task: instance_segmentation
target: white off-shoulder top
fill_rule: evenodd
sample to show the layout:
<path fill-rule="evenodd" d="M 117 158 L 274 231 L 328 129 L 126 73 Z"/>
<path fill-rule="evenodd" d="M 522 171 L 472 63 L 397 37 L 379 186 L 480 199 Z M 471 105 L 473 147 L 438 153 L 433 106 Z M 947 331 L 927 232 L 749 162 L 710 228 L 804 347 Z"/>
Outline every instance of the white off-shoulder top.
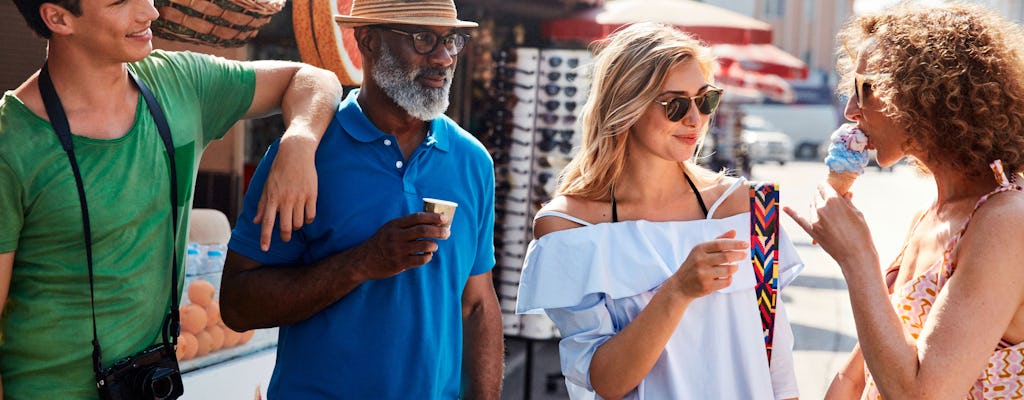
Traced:
<path fill-rule="evenodd" d="M 580 223 L 583 227 L 550 233 L 529 244 L 519 287 L 517 313 L 546 313 L 556 324 L 562 336 L 559 347 L 562 372 L 572 399 L 596 399 L 590 379 L 589 366 L 596 349 L 636 318 L 660 287 L 683 263 L 694 246 L 732 229 L 737 230 L 737 238 L 750 237 L 750 213 L 744 213 L 722 218 L 712 218 L 716 209 L 744 180 L 739 180 L 712 207 L 704 220 L 660 222 L 638 221 L 591 224 L 563 213 L 551 212 L 539 213 L 537 217 L 556 216 Z M 793 338 L 781 294 L 778 298 L 771 369 L 767 361 L 758 307 L 754 293 L 755 279 L 751 260 L 741 261 L 731 286 L 691 302 L 653 369 L 625 399 L 722 399 L 765 400 L 798 397 L 792 356 Z M 803 267 L 795 248 L 785 232 L 780 232 L 779 293 L 802 271 Z"/>

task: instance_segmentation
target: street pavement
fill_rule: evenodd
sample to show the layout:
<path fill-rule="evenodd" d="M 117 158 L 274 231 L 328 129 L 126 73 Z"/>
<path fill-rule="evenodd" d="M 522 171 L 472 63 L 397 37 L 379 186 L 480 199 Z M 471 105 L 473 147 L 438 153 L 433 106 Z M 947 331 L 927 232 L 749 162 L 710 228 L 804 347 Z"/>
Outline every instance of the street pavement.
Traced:
<path fill-rule="evenodd" d="M 802 399 L 822 399 L 833 375 L 842 365 L 857 339 L 845 283 L 837 265 L 824 251 L 812 244 L 809 237 L 787 216 L 782 217 L 783 228 L 791 237 L 806 268 L 802 274 L 782 295 L 794 330 L 796 371 Z M 883 265 L 888 265 L 898 253 L 915 211 L 926 206 L 934 196 L 934 185 L 931 179 L 921 175 L 908 165 L 898 165 L 890 171 L 870 167 L 853 187 L 854 201 L 868 221 Z M 557 342 L 551 341 L 528 342 L 510 338 L 507 342 L 506 377 L 502 398 L 542 400 L 567 399 L 564 385 L 560 379 Z M 827 174 L 822 162 L 790 162 L 783 166 L 772 164 L 754 165 L 753 179 L 779 182 L 781 202 L 806 215 L 813 195 Z M 526 348 L 532 346 L 532 377 L 528 388 L 524 375 L 527 365 Z"/>

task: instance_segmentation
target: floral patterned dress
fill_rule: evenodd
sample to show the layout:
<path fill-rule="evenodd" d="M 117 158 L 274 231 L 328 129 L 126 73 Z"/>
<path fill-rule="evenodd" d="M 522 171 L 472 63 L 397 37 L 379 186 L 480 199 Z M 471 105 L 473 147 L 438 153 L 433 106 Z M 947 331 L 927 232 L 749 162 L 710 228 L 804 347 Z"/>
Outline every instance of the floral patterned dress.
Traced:
<path fill-rule="evenodd" d="M 947 245 L 941 262 L 937 263 L 922 274 L 910 280 L 892 294 L 891 299 L 895 309 L 905 328 L 916 340 L 922 330 L 929 313 L 936 298 L 957 267 L 950 256 L 969 225 L 971 219 L 979 207 L 983 205 L 990 196 L 1007 191 L 1022 191 L 1021 187 L 1010 182 L 1005 175 L 999 162 L 994 162 L 992 167 L 1000 187 L 980 198 L 963 226 Z M 966 395 L 964 399 L 1017 399 L 1024 398 L 1024 342 L 1014 344 L 1001 340 L 988 361 L 987 365 Z M 869 371 L 866 375 L 866 384 L 862 399 L 882 399 Z M 896 267 L 902 257 L 902 253 L 897 260 Z"/>

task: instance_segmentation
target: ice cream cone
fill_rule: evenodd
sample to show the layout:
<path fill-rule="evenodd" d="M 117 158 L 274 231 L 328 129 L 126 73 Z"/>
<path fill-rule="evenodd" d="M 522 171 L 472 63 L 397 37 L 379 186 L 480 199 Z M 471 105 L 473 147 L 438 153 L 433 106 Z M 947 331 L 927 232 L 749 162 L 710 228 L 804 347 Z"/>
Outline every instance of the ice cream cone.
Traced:
<path fill-rule="evenodd" d="M 838 172 L 830 171 L 827 181 L 839 195 L 846 195 L 853 184 L 860 174 L 853 172 Z"/>

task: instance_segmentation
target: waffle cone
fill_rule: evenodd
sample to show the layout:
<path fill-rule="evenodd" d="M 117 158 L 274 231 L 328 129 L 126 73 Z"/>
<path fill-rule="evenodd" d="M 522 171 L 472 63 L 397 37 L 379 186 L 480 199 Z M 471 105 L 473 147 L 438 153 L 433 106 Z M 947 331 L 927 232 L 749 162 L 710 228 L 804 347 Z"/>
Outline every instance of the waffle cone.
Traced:
<path fill-rule="evenodd" d="M 830 172 L 827 181 L 839 195 L 844 195 L 849 192 L 849 190 L 860 174 L 852 172 Z"/>

